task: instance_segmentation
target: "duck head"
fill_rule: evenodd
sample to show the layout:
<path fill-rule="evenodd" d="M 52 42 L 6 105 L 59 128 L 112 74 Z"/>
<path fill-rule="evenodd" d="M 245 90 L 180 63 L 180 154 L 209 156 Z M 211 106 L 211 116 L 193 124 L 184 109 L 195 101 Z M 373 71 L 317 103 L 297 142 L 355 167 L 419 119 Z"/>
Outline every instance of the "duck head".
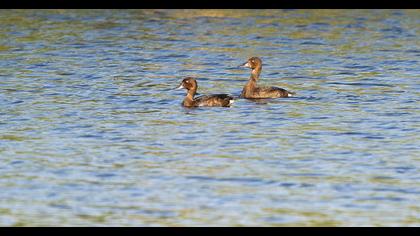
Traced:
<path fill-rule="evenodd" d="M 244 63 L 240 65 L 240 67 L 251 68 L 253 70 L 262 66 L 262 62 L 260 58 L 256 57 L 252 57 L 250 58 Z"/>
<path fill-rule="evenodd" d="M 181 83 L 176 89 L 180 89 L 195 90 L 197 89 L 197 82 L 194 78 L 190 77 L 187 77 L 183 79 Z"/>

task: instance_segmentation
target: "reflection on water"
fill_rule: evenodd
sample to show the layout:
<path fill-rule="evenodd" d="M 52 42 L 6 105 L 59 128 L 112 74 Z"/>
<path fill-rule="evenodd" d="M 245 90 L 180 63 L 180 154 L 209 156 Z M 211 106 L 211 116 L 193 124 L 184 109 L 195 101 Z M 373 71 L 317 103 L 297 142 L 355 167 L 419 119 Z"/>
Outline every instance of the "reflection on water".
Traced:
<path fill-rule="evenodd" d="M 71 226 L 104 225 L 127 226 L 253 226 L 420 226 L 419 97 L 419 10 L 1 10 L 0 18 L 0 226 L 31 226 L 50 225 Z M 264 60 L 260 84 L 278 86 L 297 92 L 297 97 L 259 101 L 239 99 L 231 108 L 185 109 L 179 105 L 186 92 L 172 90 L 184 76 L 196 76 L 200 84 L 199 93 L 228 93 L 239 95 L 249 76 L 249 71 L 235 67 L 251 56 L 259 56 Z"/>

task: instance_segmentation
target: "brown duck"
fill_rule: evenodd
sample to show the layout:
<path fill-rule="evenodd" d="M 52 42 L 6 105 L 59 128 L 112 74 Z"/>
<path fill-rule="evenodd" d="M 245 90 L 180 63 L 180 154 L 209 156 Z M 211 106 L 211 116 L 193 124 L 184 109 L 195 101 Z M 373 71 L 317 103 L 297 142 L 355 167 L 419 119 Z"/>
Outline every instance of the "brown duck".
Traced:
<path fill-rule="evenodd" d="M 194 97 L 196 93 L 198 86 L 197 82 L 194 78 L 190 77 L 186 77 L 176 89 L 180 89 L 184 88 L 188 91 L 186 96 L 182 103 L 183 106 L 188 107 L 199 107 L 203 106 L 222 107 L 229 107 L 234 101 L 233 97 L 226 94 L 221 94 L 205 95 L 195 98 Z"/>
<path fill-rule="evenodd" d="M 258 87 L 257 84 L 262 68 L 262 62 L 260 58 L 256 57 L 250 57 L 248 61 L 239 66 L 252 69 L 251 76 L 249 80 L 242 90 L 241 97 L 246 98 L 252 98 L 256 99 L 261 98 L 271 98 L 290 97 L 296 93 L 291 92 L 281 88 L 275 87 Z"/>

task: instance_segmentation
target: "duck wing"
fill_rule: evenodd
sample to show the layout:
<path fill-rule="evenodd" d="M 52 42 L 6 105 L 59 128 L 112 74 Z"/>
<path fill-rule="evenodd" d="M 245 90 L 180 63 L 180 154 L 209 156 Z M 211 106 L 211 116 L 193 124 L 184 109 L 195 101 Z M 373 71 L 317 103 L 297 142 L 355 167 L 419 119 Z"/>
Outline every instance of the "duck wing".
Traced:
<path fill-rule="evenodd" d="M 211 95 L 206 95 L 200 96 L 194 99 L 194 103 L 198 106 L 221 106 L 225 107 L 229 106 L 234 102 L 234 98 L 231 96 L 227 94 L 213 94 Z"/>
<path fill-rule="evenodd" d="M 256 97 L 263 98 L 273 98 L 286 97 L 290 97 L 296 93 L 292 92 L 286 90 L 282 88 L 274 87 L 258 87 L 254 90 L 254 94 Z"/>

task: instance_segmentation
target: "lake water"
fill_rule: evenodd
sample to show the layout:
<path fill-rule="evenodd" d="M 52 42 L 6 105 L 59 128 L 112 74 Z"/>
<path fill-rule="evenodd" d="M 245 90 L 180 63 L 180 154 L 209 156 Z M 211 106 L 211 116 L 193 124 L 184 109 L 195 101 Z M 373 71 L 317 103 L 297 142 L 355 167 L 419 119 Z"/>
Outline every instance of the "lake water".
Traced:
<path fill-rule="evenodd" d="M 420 10 L 0 10 L 0 226 L 420 226 L 420 93 L 419 40 Z M 259 85 L 277 86 L 296 92 L 296 97 L 257 101 L 238 99 L 231 108 L 183 108 L 180 104 L 185 95 L 185 90 L 173 90 L 185 76 L 197 77 L 200 94 L 228 93 L 238 96 L 249 77 L 250 71 L 236 67 L 252 56 L 260 56 L 264 63 Z"/>

